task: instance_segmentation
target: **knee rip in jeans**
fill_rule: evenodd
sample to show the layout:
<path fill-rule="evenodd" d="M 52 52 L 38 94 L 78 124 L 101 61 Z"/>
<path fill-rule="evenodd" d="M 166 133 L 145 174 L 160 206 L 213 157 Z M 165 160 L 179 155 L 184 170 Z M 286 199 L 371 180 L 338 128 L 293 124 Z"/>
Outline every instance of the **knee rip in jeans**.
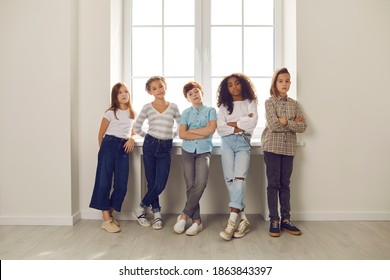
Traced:
<path fill-rule="evenodd" d="M 228 183 L 232 183 L 236 181 L 245 181 L 245 178 L 243 177 L 236 177 L 233 179 L 231 179 L 226 182 Z"/>

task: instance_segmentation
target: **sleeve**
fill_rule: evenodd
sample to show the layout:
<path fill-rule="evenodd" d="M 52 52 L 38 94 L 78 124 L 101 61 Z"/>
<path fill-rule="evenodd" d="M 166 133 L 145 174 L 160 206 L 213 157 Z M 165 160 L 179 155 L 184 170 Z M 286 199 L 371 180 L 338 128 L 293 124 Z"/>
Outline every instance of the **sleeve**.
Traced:
<path fill-rule="evenodd" d="M 181 120 L 181 116 L 177 105 L 175 103 L 174 110 L 174 118 L 176 122 L 176 130 L 174 131 L 173 138 L 177 137 L 179 134 L 180 124 Z"/>
<path fill-rule="evenodd" d="M 227 125 L 226 117 L 227 111 L 227 110 L 224 106 L 220 106 L 219 109 L 217 117 L 217 131 L 220 136 L 225 136 L 229 135 L 234 134 L 234 127 Z"/>
<path fill-rule="evenodd" d="M 143 137 L 146 135 L 146 130 L 145 132 L 142 128 L 144 122 L 147 117 L 147 105 L 145 105 L 142 109 L 140 113 L 136 119 L 135 123 L 134 124 L 134 129 L 135 133 Z"/>
<path fill-rule="evenodd" d="M 306 130 L 307 126 L 305 119 L 302 120 L 304 121 L 299 122 L 295 122 L 295 120 L 288 121 L 287 128 L 291 131 L 298 133 L 302 133 Z M 298 102 L 295 101 L 296 112 L 295 116 L 303 116 L 303 114 L 299 105 Z"/>
<path fill-rule="evenodd" d="M 210 108 L 209 115 L 209 121 L 213 120 L 217 120 L 217 116 L 215 108 L 211 107 L 213 108 Z"/>
<path fill-rule="evenodd" d="M 276 109 L 274 103 L 272 102 L 273 101 L 269 99 L 265 101 L 265 105 L 266 119 L 268 126 L 271 132 L 286 132 L 290 131 L 288 128 L 280 124 L 279 119 L 276 113 Z"/>
<path fill-rule="evenodd" d="M 251 131 L 256 128 L 256 127 L 258 120 L 257 104 L 256 101 L 253 101 L 249 104 L 248 105 L 248 116 L 240 117 L 239 121 L 237 123 L 237 127 L 245 131 Z M 249 115 L 252 115 L 251 118 Z"/>
<path fill-rule="evenodd" d="M 112 117 L 113 115 L 111 110 L 107 110 L 103 115 L 103 117 L 109 121 L 110 123 L 112 119 Z"/>
<path fill-rule="evenodd" d="M 187 109 L 185 110 L 184 110 L 181 116 L 180 123 L 181 124 L 187 125 L 188 123 L 188 116 L 189 110 Z"/>

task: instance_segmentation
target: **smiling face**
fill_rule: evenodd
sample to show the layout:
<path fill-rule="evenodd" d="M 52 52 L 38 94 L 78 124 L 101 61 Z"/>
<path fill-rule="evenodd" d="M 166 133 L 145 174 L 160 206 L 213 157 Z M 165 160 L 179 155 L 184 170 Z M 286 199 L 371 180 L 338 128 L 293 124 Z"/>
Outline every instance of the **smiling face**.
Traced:
<path fill-rule="evenodd" d="M 154 80 L 156 81 L 152 81 L 149 86 L 148 93 L 154 96 L 156 100 L 157 99 L 164 99 L 166 91 L 166 87 L 165 83 L 161 80 Z"/>
<path fill-rule="evenodd" d="M 291 76 L 287 73 L 281 73 L 283 74 L 279 74 L 276 80 L 276 89 L 278 93 L 279 96 L 283 98 L 287 96 L 287 91 L 288 93 L 291 84 L 290 77 Z"/>

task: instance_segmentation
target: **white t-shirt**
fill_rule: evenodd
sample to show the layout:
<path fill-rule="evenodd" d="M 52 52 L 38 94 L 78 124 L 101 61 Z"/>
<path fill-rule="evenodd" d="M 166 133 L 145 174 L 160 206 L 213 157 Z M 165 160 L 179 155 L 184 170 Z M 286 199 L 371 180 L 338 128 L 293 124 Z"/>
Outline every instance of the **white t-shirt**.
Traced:
<path fill-rule="evenodd" d="M 131 131 L 135 120 L 129 118 L 130 113 L 129 110 L 124 110 L 118 109 L 116 112 L 117 119 L 116 117 L 115 119 L 115 115 L 113 110 L 109 110 L 105 112 L 103 117 L 107 119 L 109 121 L 109 125 L 105 134 L 114 136 L 119 138 L 128 139 L 131 137 Z"/>

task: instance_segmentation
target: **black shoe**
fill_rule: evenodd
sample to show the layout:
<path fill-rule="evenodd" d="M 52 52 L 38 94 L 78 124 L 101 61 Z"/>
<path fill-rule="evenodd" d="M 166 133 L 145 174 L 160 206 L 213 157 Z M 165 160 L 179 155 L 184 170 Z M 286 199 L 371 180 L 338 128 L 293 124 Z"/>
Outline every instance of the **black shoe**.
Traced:
<path fill-rule="evenodd" d="M 302 233 L 297 227 L 290 222 L 291 221 L 287 219 L 283 219 L 281 223 L 281 230 L 283 230 L 289 232 L 290 234 L 297 235 L 301 235 Z"/>
<path fill-rule="evenodd" d="M 279 221 L 277 220 L 270 222 L 269 235 L 273 237 L 278 237 L 280 236 L 280 232 Z"/>

